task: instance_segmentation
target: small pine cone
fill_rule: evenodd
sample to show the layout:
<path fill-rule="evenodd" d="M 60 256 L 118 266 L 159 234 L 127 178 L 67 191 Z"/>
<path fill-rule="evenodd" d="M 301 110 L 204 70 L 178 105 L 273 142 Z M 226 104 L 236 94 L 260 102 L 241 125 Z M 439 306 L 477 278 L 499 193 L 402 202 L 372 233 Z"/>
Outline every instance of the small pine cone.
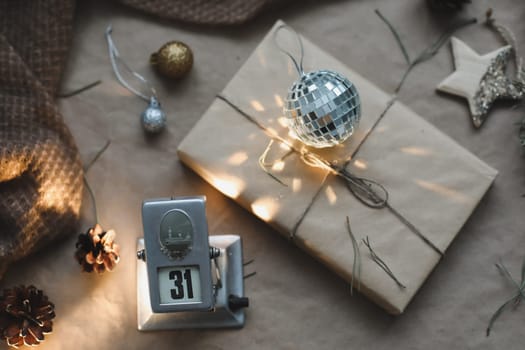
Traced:
<path fill-rule="evenodd" d="M 471 0 L 427 0 L 428 3 L 431 8 L 432 9 L 437 11 L 446 12 L 451 12 L 458 11 L 462 9 L 465 4 L 471 3 Z"/>
<path fill-rule="evenodd" d="M 33 286 L 20 286 L 4 290 L 3 294 L 0 298 L 0 331 L 2 335 L 6 340 L 8 345 L 17 348 L 23 345 L 35 346 L 44 340 L 44 334 L 51 333 L 53 324 L 52 320 L 55 318 L 54 305 L 42 291 Z"/>
<path fill-rule="evenodd" d="M 114 242 L 116 235 L 115 230 L 104 231 L 100 225 L 96 224 L 94 227 L 89 229 L 88 232 L 79 235 L 76 247 L 75 257 L 85 272 L 90 272 L 94 271 L 98 273 L 103 273 L 105 270 L 112 271 L 118 262 L 119 260 L 119 246 Z"/>

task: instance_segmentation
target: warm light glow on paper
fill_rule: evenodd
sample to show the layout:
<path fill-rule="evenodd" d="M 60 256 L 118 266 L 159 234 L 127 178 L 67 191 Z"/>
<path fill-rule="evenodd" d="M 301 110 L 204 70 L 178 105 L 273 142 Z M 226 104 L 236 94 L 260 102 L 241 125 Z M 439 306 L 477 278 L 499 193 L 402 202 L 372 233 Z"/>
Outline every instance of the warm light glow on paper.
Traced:
<path fill-rule="evenodd" d="M 278 171 L 276 172 L 282 171 L 285 167 L 285 162 L 283 161 L 278 161 L 273 164 L 272 169 L 274 171 Z"/>
<path fill-rule="evenodd" d="M 211 181 L 213 186 L 226 195 L 234 199 L 238 197 L 241 192 L 244 188 L 244 183 L 242 180 L 232 177 L 227 178 L 229 179 L 221 178 L 215 178 Z"/>
<path fill-rule="evenodd" d="M 368 166 L 367 165 L 363 160 L 356 159 L 355 161 L 354 159 L 353 165 L 357 168 L 364 170 L 367 169 Z"/>
<path fill-rule="evenodd" d="M 336 204 L 337 200 L 337 196 L 335 192 L 331 186 L 327 186 L 325 192 L 325 193 L 330 204 L 331 205 L 332 205 Z"/>
<path fill-rule="evenodd" d="M 278 135 L 277 131 L 274 129 L 270 127 L 267 127 L 268 134 L 269 132 L 270 134 L 275 136 Z"/>
<path fill-rule="evenodd" d="M 463 203 L 467 203 L 472 201 L 471 199 L 460 192 L 454 189 L 452 189 L 443 185 L 438 184 L 424 180 L 416 179 L 416 184 L 425 189 L 433 192 L 439 195 L 450 199 L 456 202 Z"/>
<path fill-rule="evenodd" d="M 284 106 L 283 100 L 282 100 L 281 96 L 280 96 L 276 94 L 274 95 L 274 99 L 275 101 L 277 106 L 281 108 Z"/>
<path fill-rule="evenodd" d="M 228 159 L 228 164 L 237 166 L 243 164 L 248 158 L 248 156 L 246 152 L 240 151 L 231 155 Z"/>
<path fill-rule="evenodd" d="M 279 117 L 277 120 L 279 124 L 283 127 L 288 127 L 287 119 L 284 117 Z"/>
<path fill-rule="evenodd" d="M 288 135 L 291 139 L 298 140 L 297 134 L 292 130 L 291 129 L 288 131 Z"/>
<path fill-rule="evenodd" d="M 285 143 L 280 143 L 280 148 L 286 151 L 290 151 L 291 149 L 289 145 Z"/>
<path fill-rule="evenodd" d="M 429 150 L 424 148 L 418 147 L 403 147 L 400 149 L 403 153 L 418 156 L 427 156 L 432 154 L 432 151 Z"/>
<path fill-rule="evenodd" d="M 302 180 L 297 178 L 294 178 L 292 181 L 292 191 L 295 193 L 300 191 L 302 187 Z"/>
<path fill-rule="evenodd" d="M 253 108 L 258 112 L 266 111 L 263 105 L 257 100 L 253 100 L 250 102 L 252 107 Z"/>
<path fill-rule="evenodd" d="M 254 214 L 260 218 L 265 221 L 270 221 L 274 216 L 278 209 L 278 205 L 273 198 L 269 197 L 263 197 L 258 199 L 251 204 L 251 208 Z"/>

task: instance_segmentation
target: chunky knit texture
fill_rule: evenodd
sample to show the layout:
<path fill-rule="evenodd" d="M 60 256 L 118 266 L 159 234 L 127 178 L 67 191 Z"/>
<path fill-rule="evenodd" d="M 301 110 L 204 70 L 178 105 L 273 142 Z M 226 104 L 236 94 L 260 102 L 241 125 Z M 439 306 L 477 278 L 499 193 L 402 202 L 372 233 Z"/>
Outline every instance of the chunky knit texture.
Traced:
<path fill-rule="evenodd" d="M 55 104 L 54 97 L 57 90 L 71 40 L 74 6 L 72 1 L 56 0 L 9 0 L 0 2 L 0 274 L 8 264 L 27 255 L 60 235 L 76 233 L 83 186 L 83 172 L 76 145 Z"/>
<path fill-rule="evenodd" d="M 284 1 L 268 0 L 118 0 L 122 3 L 160 17 L 193 23 L 219 25 L 224 24 L 237 24 L 245 22 L 253 18 L 272 3 L 284 3 Z"/>

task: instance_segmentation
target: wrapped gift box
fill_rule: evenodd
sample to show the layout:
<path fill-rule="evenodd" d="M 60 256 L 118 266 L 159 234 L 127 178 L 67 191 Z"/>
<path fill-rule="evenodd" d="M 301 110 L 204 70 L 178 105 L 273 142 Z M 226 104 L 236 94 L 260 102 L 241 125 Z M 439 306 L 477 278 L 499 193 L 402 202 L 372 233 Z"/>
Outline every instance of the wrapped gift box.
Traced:
<path fill-rule="evenodd" d="M 283 22 L 279 21 L 273 28 L 183 141 L 178 148 L 179 158 L 212 185 L 288 237 L 311 255 L 348 281 L 352 280 L 354 250 L 346 226 L 346 216 L 350 219 L 352 230 L 359 245 L 361 267 L 359 277 L 360 290 L 390 313 L 400 315 L 428 276 L 496 177 L 497 171 L 484 163 L 402 104 L 391 100 L 390 96 L 304 38 L 305 71 L 320 69 L 334 70 L 348 77 L 358 88 L 362 105 L 361 123 L 352 137 L 342 145 L 326 149 L 305 149 L 332 163 L 346 164 L 346 169 L 352 173 L 378 182 L 388 190 L 390 208 L 374 209 L 363 204 L 349 191 L 344 181 L 329 170 L 305 164 L 299 153 L 293 152 L 269 170 L 280 182 L 260 169 L 259 159 L 272 139 L 281 138 L 298 150 L 301 146 L 289 134 L 282 111 L 283 100 L 288 88 L 298 76 L 291 62 L 275 45 L 274 32 Z M 362 241 L 367 236 L 372 248 L 406 288 L 402 288 L 378 266 Z M 297 47 L 296 37 L 282 31 L 279 36 L 279 45 L 291 48 Z M 277 142 L 271 149 L 269 157 L 277 158 L 291 148 Z"/>

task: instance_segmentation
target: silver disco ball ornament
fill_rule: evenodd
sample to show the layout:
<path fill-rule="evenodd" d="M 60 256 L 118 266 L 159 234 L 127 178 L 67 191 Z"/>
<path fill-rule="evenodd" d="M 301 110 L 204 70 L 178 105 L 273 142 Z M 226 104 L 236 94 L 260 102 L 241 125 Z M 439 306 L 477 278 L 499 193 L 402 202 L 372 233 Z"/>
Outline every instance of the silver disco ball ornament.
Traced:
<path fill-rule="evenodd" d="M 338 73 L 328 70 L 319 70 L 303 74 L 291 87 L 285 100 L 284 113 L 287 119 L 288 126 L 298 139 L 307 145 L 318 148 L 330 147 L 340 144 L 350 137 L 358 125 L 361 114 L 360 98 L 356 88 L 347 78 Z"/>

